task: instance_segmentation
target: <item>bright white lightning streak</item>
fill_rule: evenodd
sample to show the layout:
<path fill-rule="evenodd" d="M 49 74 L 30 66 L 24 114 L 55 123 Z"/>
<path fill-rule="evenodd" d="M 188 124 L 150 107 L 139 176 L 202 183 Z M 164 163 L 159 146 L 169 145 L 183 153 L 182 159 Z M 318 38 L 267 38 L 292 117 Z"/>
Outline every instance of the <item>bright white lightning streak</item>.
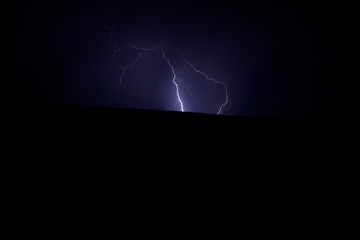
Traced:
<path fill-rule="evenodd" d="M 225 101 L 220 107 L 217 113 L 218 116 L 221 113 L 222 109 L 226 104 L 227 106 L 228 100 L 228 88 L 226 84 L 222 81 L 218 81 L 208 76 L 206 73 L 202 72 L 196 68 L 195 67 L 193 64 L 188 61 L 180 51 L 176 48 L 171 46 L 172 48 L 176 50 L 178 54 L 182 57 L 183 61 L 192 68 L 195 72 L 200 74 L 202 75 L 209 80 L 215 83 L 216 84 L 222 84 L 225 89 Z"/>
<path fill-rule="evenodd" d="M 128 70 L 136 65 L 139 60 L 144 56 L 150 54 L 155 51 L 160 47 L 161 49 L 162 55 L 165 60 L 168 64 L 171 69 L 173 74 L 173 78 L 172 81 L 176 89 L 177 97 L 177 99 L 180 104 L 181 111 L 184 112 L 184 107 L 181 98 L 179 90 L 179 86 L 177 82 L 176 81 L 176 75 L 175 70 L 170 61 L 166 56 L 165 53 L 164 49 L 162 45 L 158 45 L 157 47 L 153 48 L 140 48 L 131 43 L 127 42 L 128 45 L 136 50 L 140 52 L 133 62 L 131 64 L 124 67 L 121 75 L 119 79 L 119 82 L 116 87 L 121 87 L 122 83 L 122 81 L 127 71 Z"/>
<path fill-rule="evenodd" d="M 119 82 L 116 87 L 121 87 L 123 79 L 127 71 L 131 68 L 135 66 L 142 57 L 150 54 L 155 51 L 160 47 L 161 49 L 163 58 L 165 59 L 172 71 L 173 77 L 172 81 L 176 89 L 177 97 L 177 102 L 180 102 L 181 111 L 184 112 L 184 106 L 180 94 L 179 89 L 179 85 L 180 84 L 184 84 L 186 88 L 189 92 L 192 97 L 196 100 L 196 99 L 188 88 L 183 82 L 179 80 L 179 83 L 175 82 L 177 78 L 175 70 L 170 61 L 167 57 L 165 53 L 164 48 L 161 44 L 153 48 L 140 48 L 131 43 L 127 42 L 128 45 L 138 51 L 139 53 L 138 55 L 132 63 L 124 67 L 121 74 L 119 78 Z M 176 47 L 169 46 L 176 50 L 178 54 L 182 57 L 183 61 L 192 68 L 195 72 L 200 74 L 209 80 L 217 84 L 221 84 L 225 89 L 225 101 L 219 108 L 217 115 L 221 113 L 223 108 L 228 102 L 228 88 L 224 81 L 218 81 L 210 77 L 205 73 L 199 70 L 191 63 L 187 60 L 184 56 Z M 115 54 L 123 50 L 116 45 L 118 44 L 111 44 L 113 35 L 115 31 L 107 25 L 107 22 L 105 18 L 105 28 L 111 32 L 108 42 L 108 46 L 115 48 Z"/>
<path fill-rule="evenodd" d="M 178 101 L 180 103 L 181 111 L 184 112 L 183 102 L 182 102 L 179 92 L 179 87 L 176 81 L 175 82 L 176 78 L 176 74 L 174 69 L 170 62 L 170 61 L 165 55 L 164 49 L 162 45 L 160 45 L 162 52 L 162 54 L 164 58 L 168 63 L 168 64 L 172 70 L 173 74 L 173 78 L 172 80 L 174 84 L 176 87 L 176 89 Z"/>

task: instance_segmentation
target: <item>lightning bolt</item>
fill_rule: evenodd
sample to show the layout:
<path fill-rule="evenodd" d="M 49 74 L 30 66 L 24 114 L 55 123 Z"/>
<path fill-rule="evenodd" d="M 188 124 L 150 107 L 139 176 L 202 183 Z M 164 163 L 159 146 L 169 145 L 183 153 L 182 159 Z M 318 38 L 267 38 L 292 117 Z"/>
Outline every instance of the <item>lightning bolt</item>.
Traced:
<path fill-rule="evenodd" d="M 172 80 L 176 88 L 177 97 L 179 104 L 180 102 L 181 111 L 184 112 L 184 108 L 183 103 L 180 96 L 179 90 L 179 86 L 177 82 L 176 81 L 176 74 L 174 68 L 171 64 L 169 59 L 166 57 L 164 49 L 162 45 L 160 45 L 162 52 L 162 54 L 164 58 L 167 62 L 171 69 L 173 74 L 173 78 Z"/>
<path fill-rule="evenodd" d="M 195 67 L 192 63 L 190 63 L 178 49 L 172 46 L 169 46 L 174 49 L 175 49 L 178 54 L 182 57 L 183 61 L 195 71 L 195 72 L 200 74 L 209 80 L 215 83 L 215 84 L 219 84 L 223 86 L 225 90 L 225 102 L 220 106 L 218 111 L 217 114 L 218 115 L 220 114 L 224 106 L 227 105 L 228 101 L 228 88 L 224 81 L 218 81 L 210 77 L 205 73 L 201 71 L 196 68 Z"/>
<path fill-rule="evenodd" d="M 154 52 L 158 49 L 160 48 L 164 59 L 167 63 L 168 65 L 171 69 L 173 76 L 173 77 L 172 81 L 176 89 L 177 96 L 177 100 L 180 104 L 180 109 L 183 113 L 184 111 L 184 107 L 180 94 L 179 89 L 179 85 L 176 81 L 176 78 L 177 79 L 175 70 L 170 61 L 167 57 L 165 53 L 163 45 L 160 44 L 154 48 L 141 48 L 131 43 L 127 42 L 128 46 L 133 48 L 138 52 L 137 56 L 134 60 L 133 62 L 123 68 L 121 75 L 120 75 L 118 83 L 116 87 L 117 88 L 121 87 L 124 78 L 127 71 L 132 68 L 137 64 L 139 60 L 145 56 L 149 55 Z"/>
<path fill-rule="evenodd" d="M 127 45 L 137 51 L 137 55 L 135 59 L 123 68 L 116 88 L 120 88 L 127 71 L 132 68 L 145 56 L 147 56 L 153 53 L 159 49 L 161 50 L 162 57 L 170 68 L 172 73 L 172 82 L 176 90 L 177 101 L 180 105 L 181 112 L 184 112 L 184 106 L 183 101 L 181 97 L 179 85 L 185 86 L 186 90 L 189 92 L 190 96 L 197 100 L 193 95 L 189 89 L 188 85 L 182 81 L 178 79 L 175 69 L 170 60 L 167 56 L 165 52 L 166 52 L 164 46 L 160 44 L 153 48 L 144 48 L 138 47 L 132 43 L 126 42 Z M 192 68 L 195 72 L 200 74 L 207 79 L 212 82 L 223 86 L 225 90 L 225 100 L 219 108 L 217 112 L 217 116 L 221 113 L 223 108 L 228 104 L 228 88 L 224 81 L 218 81 L 210 77 L 205 73 L 196 68 L 192 63 L 187 60 L 184 56 L 177 48 L 167 45 L 165 45 L 174 49 L 179 55 L 186 64 Z M 108 26 L 106 19 L 104 24 L 106 29 L 110 32 L 110 36 L 107 45 L 115 49 L 115 54 L 123 50 L 117 46 L 119 45 L 112 43 L 112 39 L 114 34 L 114 30 Z"/>

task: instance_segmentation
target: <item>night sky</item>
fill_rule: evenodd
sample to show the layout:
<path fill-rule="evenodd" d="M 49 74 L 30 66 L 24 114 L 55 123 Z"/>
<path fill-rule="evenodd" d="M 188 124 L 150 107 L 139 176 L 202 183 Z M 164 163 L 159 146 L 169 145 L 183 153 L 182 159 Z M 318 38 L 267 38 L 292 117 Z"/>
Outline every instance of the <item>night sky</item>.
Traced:
<path fill-rule="evenodd" d="M 230 115 L 264 117 L 300 117 L 353 115 L 358 113 L 359 94 L 357 81 L 339 66 L 343 59 L 338 58 L 340 41 L 349 38 L 345 33 L 347 29 L 337 7 L 303 1 L 278 2 L 254 1 L 152 1 L 31 1 L 12 6 L 14 13 L 9 21 L 11 26 L 10 40 L 14 46 L 10 50 L 12 66 L 10 76 L 2 89 L 2 101 L 38 101 L 111 107 L 179 111 L 171 70 L 162 57 L 159 50 L 140 60 L 126 75 L 120 88 L 116 87 L 123 68 L 134 60 L 137 51 L 128 47 L 127 41 L 139 47 L 152 48 L 160 44 L 165 45 L 166 53 L 176 69 L 179 79 L 185 83 L 180 89 L 186 111 L 216 114 L 218 108 L 225 100 L 224 88 L 210 82 L 190 69 L 170 46 L 176 47 L 191 63 L 214 79 L 225 82 L 228 87 L 229 102 L 224 108 L 222 114 Z M 104 20 L 115 31 L 109 44 L 110 31 L 104 27 Z M 114 54 L 114 44 L 124 50 Z"/>

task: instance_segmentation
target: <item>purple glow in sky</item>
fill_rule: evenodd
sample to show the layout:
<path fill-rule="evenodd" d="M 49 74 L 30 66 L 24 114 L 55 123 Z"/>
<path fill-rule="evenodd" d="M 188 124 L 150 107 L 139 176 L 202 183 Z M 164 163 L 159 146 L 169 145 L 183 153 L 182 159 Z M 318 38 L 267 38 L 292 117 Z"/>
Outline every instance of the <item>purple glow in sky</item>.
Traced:
<path fill-rule="evenodd" d="M 334 8 L 319 3 L 264 1 L 183 1 L 129 1 L 125 0 L 93 1 L 40 1 L 15 2 L 8 34 L 3 35 L 14 47 L 7 46 L 11 57 L 6 62 L 15 63 L 9 74 L 9 80 L 3 80 L 1 99 L 54 102 L 125 109 L 179 111 L 212 114 L 257 117 L 295 118 L 336 115 L 349 115 L 357 113 L 359 108 L 358 82 L 348 72 L 352 63 L 341 69 L 338 63 L 344 63 L 344 57 L 337 57 L 331 49 L 335 46 L 345 46 L 353 38 L 344 36 L 344 32 L 351 32 L 351 20 L 344 20 L 344 24 L 339 24 L 340 17 L 334 18 L 333 13 L 338 11 L 338 5 Z M 340 50 L 335 52 L 353 52 Z"/>
<path fill-rule="evenodd" d="M 192 98 L 196 99 L 192 92 L 190 90 L 188 84 L 178 79 L 175 68 L 168 57 L 166 55 L 166 51 L 164 45 L 160 44 L 153 48 L 147 48 L 139 47 L 132 43 L 126 42 L 129 47 L 134 48 L 137 52 L 136 58 L 132 60 L 129 64 L 123 67 L 122 71 L 117 84 L 115 88 L 120 88 L 123 84 L 123 80 L 128 70 L 132 68 L 144 57 L 150 55 L 159 49 L 161 50 L 161 54 L 164 59 L 171 70 L 172 74 L 172 82 L 176 90 L 177 103 L 179 103 L 181 112 L 187 111 L 182 99 L 179 84 L 184 85 L 184 88 L 189 94 Z M 172 46 L 167 47 L 174 49 L 184 62 L 195 72 L 201 75 L 210 81 L 218 85 L 222 85 L 224 89 L 224 96 L 225 100 L 221 104 L 216 113 L 218 115 L 222 113 L 222 109 L 228 104 L 228 88 L 224 81 L 218 81 L 198 69 L 189 61 L 185 57 L 180 51 L 180 50 Z M 114 53 L 116 54 L 122 51 L 115 42 L 114 44 L 112 38 L 114 34 L 114 30 L 108 26 L 107 20 L 105 18 L 105 28 L 110 31 L 110 35 L 108 43 L 108 46 L 114 48 Z"/>

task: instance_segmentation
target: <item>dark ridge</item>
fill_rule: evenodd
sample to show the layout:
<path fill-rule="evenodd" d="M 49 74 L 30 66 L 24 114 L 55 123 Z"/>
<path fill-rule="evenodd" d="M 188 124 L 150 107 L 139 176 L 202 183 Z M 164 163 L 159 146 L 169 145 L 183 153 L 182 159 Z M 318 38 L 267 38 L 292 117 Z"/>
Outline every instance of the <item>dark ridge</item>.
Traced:
<path fill-rule="evenodd" d="M 76 105 L 45 102 L 2 102 L 2 111 L 3 109 L 2 119 L 9 124 L 13 124 L 17 123 L 21 126 L 30 128 L 35 125 L 42 129 L 46 126 L 52 129 L 69 129 L 73 128 L 95 130 L 111 129 L 115 132 L 133 131 L 140 134 L 148 132 L 155 132 L 169 134 L 176 132 L 181 135 L 196 135 L 196 133 L 203 133 L 206 135 L 219 134 L 226 135 L 230 137 L 237 137 L 246 135 L 251 136 L 258 134 L 260 136 L 265 136 L 273 134 L 277 135 L 282 134 L 288 135 L 295 134 L 313 134 L 325 132 L 348 130 L 352 127 L 355 127 L 355 123 L 359 120 L 358 117 L 309 118 L 298 119 L 282 118 L 258 118 L 197 113 L 153 110 L 129 109 L 122 109 L 106 107 Z"/>
<path fill-rule="evenodd" d="M 46 184 L 50 179 L 63 182 L 68 181 L 70 186 L 79 179 L 86 182 L 115 177 L 113 182 L 117 184 L 118 176 L 131 182 L 155 178 L 163 174 L 159 181 L 166 184 L 170 178 L 181 182 L 188 181 L 189 174 L 204 181 L 211 179 L 234 182 L 243 179 L 246 186 L 249 181 L 265 184 L 271 179 L 279 178 L 280 182 L 287 184 L 290 178 L 300 182 L 309 181 L 309 177 L 324 173 L 334 175 L 339 174 L 326 169 L 336 169 L 343 164 L 347 164 L 347 159 L 353 159 L 351 149 L 357 149 L 356 139 L 359 135 L 357 118 L 310 119 L 268 119 L 210 115 L 206 114 L 109 108 L 38 102 L 28 102 L 6 103 L 2 102 L 2 149 L 5 150 L 6 163 L 10 163 L 17 179 L 25 182 L 36 177 Z"/>

